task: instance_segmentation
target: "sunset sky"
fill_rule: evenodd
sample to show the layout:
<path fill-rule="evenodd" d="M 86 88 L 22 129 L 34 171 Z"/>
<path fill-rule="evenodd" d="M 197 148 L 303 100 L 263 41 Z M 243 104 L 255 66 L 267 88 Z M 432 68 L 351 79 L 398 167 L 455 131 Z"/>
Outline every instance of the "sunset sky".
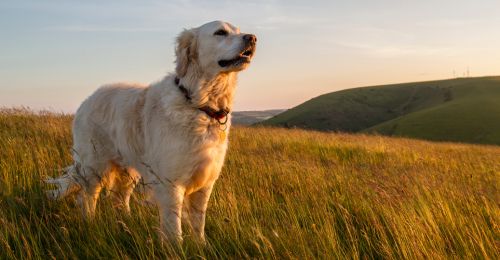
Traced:
<path fill-rule="evenodd" d="M 242 31 L 257 34 L 258 48 L 253 64 L 240 75 L 234 110 L 255 110 L 292 107 L 320 94 L 353 87 L 403 82 L 451 78 L 464 75 L 469 67 L 471 76 L 500 75 L 500 0 L 481 0 L 359 1 L 296 1 L 292 0 L 258 1 L 131 1 L 44 1 L 0 0 L 0 106 L 29 106 L 36 109 L 44 108 L 59 111 L 74 112 L 82 100 L 102 84 L 121 81 L 148 83 L 156 81 L 174 69 L 174 38 L 184 28 L 195 27 L 212 20 L 224 20 L 238 26 Z"/>

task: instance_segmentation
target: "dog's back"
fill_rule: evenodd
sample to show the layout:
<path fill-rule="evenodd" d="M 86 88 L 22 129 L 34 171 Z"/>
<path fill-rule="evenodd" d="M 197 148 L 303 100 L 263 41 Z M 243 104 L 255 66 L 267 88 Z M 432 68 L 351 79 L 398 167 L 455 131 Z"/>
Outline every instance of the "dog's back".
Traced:
<path fill-rule="evenodd" d="M 101 156 L 107 159 L 122 160 L 129 160 L 142 153 L 144 140 L 137 140 L 143 136 L 143 109 L 145 101 L 146 90 L 145 86 L 125 84 L 116 84 L 102 87 L 85 100 L 76 113 L 73 125 L 74 149 L 77 152 L 86 150 L 90 141 L 92 144 L 92 149 L 99 152 Z M 126 162 L 127 165 L 133 162 Z"/>

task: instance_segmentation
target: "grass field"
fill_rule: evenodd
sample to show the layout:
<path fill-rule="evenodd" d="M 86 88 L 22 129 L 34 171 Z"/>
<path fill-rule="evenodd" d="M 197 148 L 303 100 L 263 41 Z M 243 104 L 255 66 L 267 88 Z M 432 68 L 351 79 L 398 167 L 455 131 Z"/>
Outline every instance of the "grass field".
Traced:
<path fill-rule="evenodd" d="M 173 257 L 184 259 L 213 258 L 292 258 L 299 259 L 322 258 L 363 258 L 415 259 L 474 258 L 499 259 L 500 235 L 500 147 L 428 142 L 375 136 L 321 133 L 312 131 L 237 127 L 232 129 L 227 160 L 210 202 L 207 221 L 208 246 L 202 248 L 195 245 L 187 234 L 181 249 L 161 243 L 156 234 L 158 223 L 156 208 L 140 204 L 140 195 L 135 196 L 132 202 L 132 215 L 128 216 L 110 207 L 109 201 L 100 200 L 96 220 L 89 222 L 82 220 L 79 211 L 71 201 L 55 202 L 46 199 L 41 181 L 45 176 L 58 174 L 57 170 L 69 164 L 71 144 L 70 129 L 71 116 L 45 113 L 36 116 L 26 111 L 3 110 L 0 114 L 0 258 L 58 258 L 119 258 L 140 259 Z"/>
<path fill-rule="evenodd" d="M 391 136 L 409 137 L 429 140 L 462 142 L 500 145 L 500 77 L 480 77 L 476 78 L 466 78 L 376 86 L 350 89 L 334 92 L 319 96 L 261 123 L 265 125 L 293 127 L 330 131 L 376 133 Z"/>

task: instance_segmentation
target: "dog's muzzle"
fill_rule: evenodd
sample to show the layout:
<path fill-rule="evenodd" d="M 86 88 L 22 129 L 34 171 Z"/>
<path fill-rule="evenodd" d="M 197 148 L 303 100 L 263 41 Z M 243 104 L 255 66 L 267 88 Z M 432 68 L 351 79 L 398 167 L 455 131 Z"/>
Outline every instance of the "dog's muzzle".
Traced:
<path fill-rule="evenodd" d="M 250 63 L 251 59 L 255 52 L 257 39 L 255 35 L 251 34 L 245 34 L 243 37 L 244 44 L 245 44 L 243 49 L 242 50 L 235 58 L 227 60 L 219 60 L 218 62 L 219 66 L 224 67 L 234 66 L 238 66 L 245 63 Z"/>

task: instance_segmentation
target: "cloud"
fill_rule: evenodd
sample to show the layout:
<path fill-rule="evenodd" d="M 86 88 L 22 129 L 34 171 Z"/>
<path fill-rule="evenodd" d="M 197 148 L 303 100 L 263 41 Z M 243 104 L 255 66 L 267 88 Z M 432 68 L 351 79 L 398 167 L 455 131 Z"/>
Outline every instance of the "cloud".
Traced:
<path fill-rule="evenodd" d="M 447 56 L 457 53 L 456 49 L 450 46 L 433 46 L 410 44 L 398 44 L 400 45 L 377 43 L 369 43 L 334 41 L 333 40 L 332 44 L 338 47 L 352 49 L 356 51 L 371 55 L 382 57 L 390 57 L 413 56 L 430 56 L 434 55 Z"/>
<path fill-rule="evenodd" d="M 444 28 L 452 28 L 468 26 L 472 26 L 480 24 L 485 21 L 483 21 L 479 19 L 473 19 L 475 20 L 469 19 L 446 19 L 440 18 L 442 19 L 438 19 L 426 21 L 420 21 L 415 24 L 418 26 L 432 28 L 437 28 L 435 27 Z"/>
<path fill-rule="evenodd" d="M 160 32 L 169 31 L 164 28 L 146 27 L 107 27 L 87 26 L 55 26 L 43 28 L 44 31 L 65 32 L 124 32 L 128 33 L 133 32 Z"/>

